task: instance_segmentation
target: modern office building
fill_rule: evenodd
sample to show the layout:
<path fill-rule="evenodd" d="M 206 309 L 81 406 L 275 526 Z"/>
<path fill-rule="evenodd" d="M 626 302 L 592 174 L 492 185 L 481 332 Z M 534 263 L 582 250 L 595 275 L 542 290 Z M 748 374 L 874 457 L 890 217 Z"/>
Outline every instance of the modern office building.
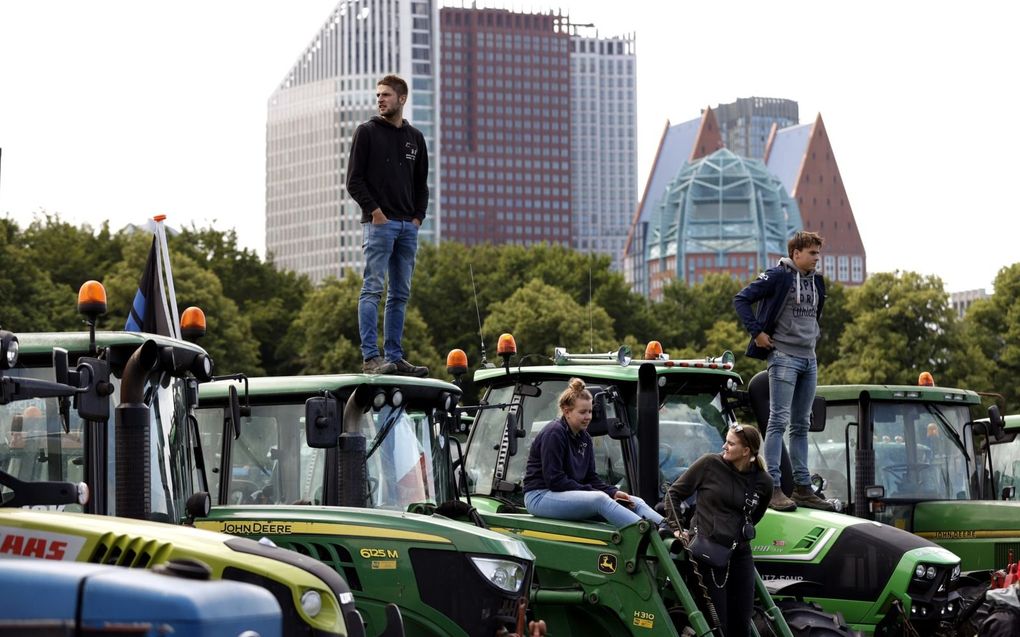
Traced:
<path fill-rule="evenodd" d="M 637 198 L 636 107 L 636 64 L 634 36 L 601 38 L 592 27 L 571 27 L 570 79 L 572 111 L 571 147 L 573 246 L 577 251 L 599 253 L 611 256 L 613 269 L 621 270 L 623 250 Z"/>
<path fill-rule="evenodd" d="M 642 199 L 632 220 L 624 255 L 624 275 L 635 291 L 654 299 L 661 298 L 662 287 L 673 278 L 697 284 L 710 272 L 724 272 L 745 281 L 786 255 L 786 240 L 799 229 L 819 232 L 825 240 L 821 271 L 828 278 L 846 285 L 859 285 L 866 279 L 866 255 L 820 114 L 813 124 L 780 128 L 774 123 L 761 157 L 742 157 L 725 147 L 713 109 L 705 109 L 701 118 L 673 126 L 666 126 Z"/>
<path fill-rule="evenodd" d="M 751 158 L 764 158 L 765 149 L 773 124 L 780 129 L 799 124 L 799 112 L 798 103 L 793 100 L 777 98 L 751 97 L 738 99 L 734 102 L 718 105 L 714 110 L 725 146 L 736 155 Z"/>
<path fill-rule="evenodd" d="M 518 13 L 505 10 L 443 7 L 440 11 L 442 94 L 442 127 L 443 239 L 470 244 L 484 243 L 529 245 L 542 242 L 571 246 L 571 148 L 572 114 L 570 74 L 570 37 L 564 27 L 565 15 Z"/>
<path fill-rule="evenodd" d="M 410 96 L 404 110 L 405 118 L 424 133 L 430 156 L 430 207 L 420 235 L 421 241 L 440 240 L 442 185 L 438 167 L 441 163 L 437 44 L 434 35 L 438 18 L 438 0 L 343 0 L 337 5 L 273 93 L 268 102 L 266 174 L 266 246 L 277 266 L 308 275 L 316 283 L 330 276 L 342 277 L 349 268 L 360 272 L 362 265 L 360 210 L 345 190 L 346 167 L 352 135 L 358 125 L 376 115 L 375 82 L 385 74 L 396 73 L 409 82 Z"/>

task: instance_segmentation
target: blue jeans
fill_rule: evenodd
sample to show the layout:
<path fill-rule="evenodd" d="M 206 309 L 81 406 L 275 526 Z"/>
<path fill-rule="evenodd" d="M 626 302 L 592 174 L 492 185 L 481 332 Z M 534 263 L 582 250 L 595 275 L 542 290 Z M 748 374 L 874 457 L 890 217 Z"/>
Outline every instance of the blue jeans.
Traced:
<path fill-rule="evenodd" d="M 807 466 L 808 446 L 808 433 L 817 380 L 817 359 L 791 356 L 774 349 L 768 356 L 768 370 L 770 394 L 770 414 L 764 442 L 764 457 L 774 484 L 780 485 L 780 466 L 784 433 L 789 429 L 789 453 L 793 470 L 794 485 L 810 485 L 810 474 Z"/>
<path fill-rule="evenodd" d="M 575 490 L 558 492 L 545 489 L 540 489 L 525 492 L 525 505 L 530 513 L 537 516 L 567 520 L 583 520 L 590 519 L 597 515 L 619 528 L 635 523 L 644 518 L 657 525 L 664 519 L 639 497 L 631 495 L 630 499 L 635 505 L 633 510 L 618 503 L 606 493 L 598 490 L 588 491 Z"/>
<path fill-rule="evenodd" d="M 358 313 L 362 355 L 365 361 L 379 356 L 378 339 L 378 307 L 387 273 L 389 277 L 384 320 L 384 351 L 386 360 L 393 362 L 404 358 L 402 339 L 406 307 L 410 294 L 411 279 L 413 274 L 417 248 L 418 226 L 411 221 L 389 220 L 384 224 L 363 223 L 363 249 L 365 257 L 364 280 L 358 303 Z"/>

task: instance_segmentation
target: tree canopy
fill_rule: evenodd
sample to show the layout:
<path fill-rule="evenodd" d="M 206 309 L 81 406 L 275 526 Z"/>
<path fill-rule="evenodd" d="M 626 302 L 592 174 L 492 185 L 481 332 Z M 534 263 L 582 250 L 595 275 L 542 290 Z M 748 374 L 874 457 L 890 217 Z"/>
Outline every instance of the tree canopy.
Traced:
<path fill-rule="evenodd" d="M 701 358 L 732 350 L 745 381 L 764 365 L 743 355 L 749 337 L 735 315 L 731 298 L 747 282 L 712 274 L 696 285 L 675 280 L 664 287 L 662 301 L 650 302 L 632 292 L 620 273 L 611 271 L 609 258 L 584 254 L 559 246 L 474 246 L 446 243 L 420 247 L 405 327 L 404 346 L 408 360 L 429 366 L 433 377 L 445 378 L 445 354 L 454 347 L 466 350 L 472 369 L 480 363 L 482 340 L 489 360 L 496 363 L 496 343 L 501 332 L 513 333 L 524 365 L 546 363 L 557 346 L 573 352 L 607 352 L 627 343 L 639 357 L 648 340 L 659 340 L 673 358 Z M 918 372 L 931 371 L 940 385 L 1003 393 L 1007 412 L 1017 411 L 1020 398 L 1014 384 L 1020 365 L 1020 265 L 1004 266 L 995 280 L 995 295 L 974 304 L 962 320 L 953 313 L 941 279 L 912 272 L 876 273 L 856 289 L 829 282 L 818 352 L 820 382 L 916 383 Z M 278 270 L 275 264 L 238 245 L 235 231 L 190 227 L 168 238 L 179 308 L 197 304 L 206 312 L 210 330 L 201 343 L 212 355 L 220 372 L 267 374 L 361 371 L 357 310 L 361 277 L 352 271 L 313 287 L 306 277 Z M 24 229 L 8 218 L 0 218 L 0 325 L 17 332 L 84 329 L 75 307 L 77 288 L 87 279 L 98 279 L 107 286 L 110 311 L 99 323 L 103 329 L 121 329 L 143 268 L 151 235 L 129 229 L 112 232 L 108 226 L 75 226 L 45 213 Z"/>

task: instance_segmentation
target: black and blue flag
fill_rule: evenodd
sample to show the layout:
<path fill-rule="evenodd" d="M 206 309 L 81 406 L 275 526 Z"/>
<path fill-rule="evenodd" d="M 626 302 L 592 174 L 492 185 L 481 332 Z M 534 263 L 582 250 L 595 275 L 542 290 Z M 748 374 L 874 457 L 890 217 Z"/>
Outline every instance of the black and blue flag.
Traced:
<path fill-rule="evenodd" d="M 159 257 L 157 239 L 154 235 L 145 267 L 139 281 L 138 287 L 125 326 L 125 331 L 133 331 L 168 336 L 174 335 L 170 327 L 166 303 L 159 268 Z"/>

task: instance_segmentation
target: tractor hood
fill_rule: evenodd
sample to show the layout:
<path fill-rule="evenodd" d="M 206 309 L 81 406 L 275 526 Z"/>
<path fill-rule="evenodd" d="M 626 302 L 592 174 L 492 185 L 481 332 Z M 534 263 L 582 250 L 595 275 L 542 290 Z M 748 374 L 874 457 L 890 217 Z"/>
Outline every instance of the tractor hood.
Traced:
<path fill-rule="evenodd" d="M 842 543 L 841 537 L 848 534 L 859 538 L 875 547 L 880 547 L 893 556 L 919 549 L 936 557 L 937 563 L 954 564 L 959 560 L 949 552 L 930 541 L 894 527 L 841 514 L 802 508 L 795 512 L 780 512 L 769 509 L 756 528 L 758 537 L 751 543 L 756 561 L 809 562 L 823 560 L 833 547 Z"/>
<path fill-rule="evenodd" d="M 244 536 L 267 535 L 279 536 L 294 535 L 342 536 L 346 538 L 364 538 L 367 544 L 381 539 L 411 542 L 468 553 L 505 555 L 528 561 L 534 561 L 534 555 L 522 542 L 495 532 L 451 520 L 442 516 L 348 507 L 253 505 L 249 506 L 214 506 L 207 519 L 196 521 L 196 527 Z"/>

